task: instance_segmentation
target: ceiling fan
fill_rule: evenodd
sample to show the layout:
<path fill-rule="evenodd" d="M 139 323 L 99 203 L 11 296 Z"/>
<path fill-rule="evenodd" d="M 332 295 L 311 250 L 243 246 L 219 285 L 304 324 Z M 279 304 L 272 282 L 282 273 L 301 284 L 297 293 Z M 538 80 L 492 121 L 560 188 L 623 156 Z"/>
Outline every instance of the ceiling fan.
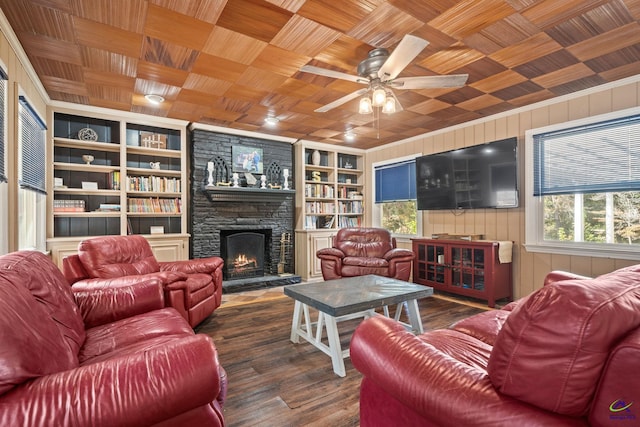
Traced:
<path fill-rule="evenodd" d="M 422 38 L 406 34 L 391 54 L 386 48 L 377 48 L 370 51 L 367 58 L 360 62 L 357 68 L 358 76 L 309 65 L 302 66 L 301 71 L 328 77 L 341 79 L 367 85 L 369 87 L 358 90 L 316 109 L 315 112 L 326 112 L 373 90 L 372 105 L 384 107 L 384 103 L 393 101 L 393 111 L 395 111 L 395 105 L 402 108 L 392 89 L 421 89 L 459 87 L 464 85 L 468 78 L 468 74 L 433 76 L 397 77 L 412 60 L 430 43 Z M 364 113 L 362 104 L 359 112 Z"/>

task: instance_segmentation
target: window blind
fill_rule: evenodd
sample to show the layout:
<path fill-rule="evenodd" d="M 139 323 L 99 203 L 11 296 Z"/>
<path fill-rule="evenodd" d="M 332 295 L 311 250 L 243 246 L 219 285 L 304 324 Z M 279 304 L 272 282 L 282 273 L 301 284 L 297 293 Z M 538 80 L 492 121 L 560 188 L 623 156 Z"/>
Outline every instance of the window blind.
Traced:
<path fill-rule="evenodd" d="M 21 96 L 19 98 L 19 133 L 21 148 L 21 170 L 19 181 L 21 188 L 27 188 L 42 193 L 46 193 L 45 182 L 45 135 L 46 125 L 39 117 L 35 111 L 25 98 Z"/>
<path fill-rule="evenodd" d="M 416 192 L 415 159 L 375 167 L 375 203 L 379 203 L 397 201 L 416 200 Z"/>
<path fill-rule="evenodd" d="M 559 194 L 635 191 L 640 190 L 640 114 L 578 127 L 534 135 L 534 196 Z"/>
<path fill-rule="evenodd" d="M 0 67 L 0 182 L 7 182 L 6 172 L 5 157 L 7 128 L 6 123 L 6 117 L 7 105 L 6 101 L 8 82 L 8 76 Z"/>

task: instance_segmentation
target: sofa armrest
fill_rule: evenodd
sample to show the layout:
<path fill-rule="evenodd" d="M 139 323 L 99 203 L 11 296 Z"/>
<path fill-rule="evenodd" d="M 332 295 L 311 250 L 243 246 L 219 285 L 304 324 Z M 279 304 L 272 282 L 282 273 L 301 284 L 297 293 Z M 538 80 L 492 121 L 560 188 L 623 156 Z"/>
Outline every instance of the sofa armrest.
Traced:
<path fill-rule="evenodd" d="M 395 259 L 402 258 L 407 261 L 411 261 L 415 258 L 415 254 L 411 250 L 399 248 L 395 248 L 385 253 L 383 257 L 388 261 L 391 261 Z"/>
<path fill-rule="evenodd" d="M 75 254 L 64 257 L 62 261 L 62 271 L 66 279 L 72 284 L 80 280 L 85 279 L 90 277 L 86 271 L 78 255 Z"/>
<path fill-rule="evenodd" d="M 162 271 L 167 271 L 180 272 L 188 274 L 201 273 L 213 274 L 215 270 L 222 268 L 224 262 L 222 258 L 213 256 L 215 257 L 211 257 L 189 260 L 169 261 L 163 262 L 159 262 L 161 272 Z"/>
<path fill-rule="evenodd" d="M 317 257 L 323 259 L 321 258 L 329 259 L 333 258 L 333 257 L 341 259 L 345 257 L 345 253 L 339 249 L 335 248 L 322 248 L 324 249 L 319 249 L 316 253 Z"/>
<path fill-rule="evenodd" d="M 555 270 L 548 273 L 545 277 L 544 281 L 543 286 L 546 286 L 560 281 L 578 279 L 580 280 L 591 279 L 591 277 L 576 274 L 564 271 Z"/>
<path fill-rule="evenodd" d="M 127 355 L 42 377 L 21 385 L 0 397 L 0 425 L 49 426 L 54 419 L 61 424 L 90 425 L 95 427 L 152 425 L 213 402 L 221 392 L 220 374 L 215 347 L 207 336 L 200 334 L 182 338 L 143 352 Z"/>
<path fill-rule="evenodd" d="M 105 279 L 88 279 L 78 282 L 72 286 L 73 294 L 87 328 L 108 323 L 164 307 L 164 301 L 162 281 L 158 277 L 126 276 L 121 278 Z"/>
<path fill-rule="evenodd" d="M 536 425 L 585 425 L 584 421 L 558 416 L 507 396 L 500 395 L 491 383 L 486 370 L 458 360 L 428 343 L 428 339 L 418 337 L 407 331 L 401 324 L 383 316 L 376 316 L 362 322 L 357 328 L 351 340 L 350 355 L 354 367 L 361 372 L 367 381 L 372 381 L 387 394 L 430 421 L 432 425 L 455 425 L 460 426 L 501 425 L 506 422 L 510 425 L 531 425 L 531 419 L 536 420 Z M 367 403 L 361 401 L 359 406 L 375 411 Z"/>

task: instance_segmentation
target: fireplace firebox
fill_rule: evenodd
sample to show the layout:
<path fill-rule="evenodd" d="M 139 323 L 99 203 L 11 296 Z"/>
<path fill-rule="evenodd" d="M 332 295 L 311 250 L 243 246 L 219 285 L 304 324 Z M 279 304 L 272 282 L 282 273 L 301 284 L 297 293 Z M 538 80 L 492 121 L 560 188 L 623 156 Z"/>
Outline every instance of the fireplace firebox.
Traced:
<path fill-rule="evenodd" d="M 221 253 L 222 257 L 225 262 L 223 269 L 223 280 L 232 280 L 244 278 L 260 277 L 264 276 L 269 267 L 269 261 L 266 248 L 270 245 L 271 235 L 271 230 L 223 230 L 221 233 Z"/>

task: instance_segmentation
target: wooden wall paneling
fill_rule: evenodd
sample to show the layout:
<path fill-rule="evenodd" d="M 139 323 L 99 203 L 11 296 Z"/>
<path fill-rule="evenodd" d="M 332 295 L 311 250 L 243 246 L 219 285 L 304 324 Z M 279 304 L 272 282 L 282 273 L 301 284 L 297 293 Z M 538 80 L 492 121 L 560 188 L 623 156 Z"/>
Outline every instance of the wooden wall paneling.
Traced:
<path fill-rule="evenodd" d="M 594 277 L 599 275 L 604 274 L 621 267 L 617 267 L 616 260 L 609 258 L 593 258 L 591 274 Z M 633 264 L 635 262 L 630 262 Z"/>
<path fill-rule="evenodd" d="M 569 113 L 568 120 L 570 121 L 584 118 L 589 116 L 589 106 L 584 97 L 573 99 L 568 101 L 568 109 Z"/>
<path fill-rule="evenodd" d="M 589 107 L 589 116 L 601 115 L 612 111 L 612 106 L 613 102 L 612 98 L 613 94 L 610 90 L 609 91 L 599 92 L 589 95 L 588 99 Z"/>
<path fill-rule="evenodd" d="M 634 106 L 638 105 L 638 84 L 624 85 L 626 86 L 617 87 L 612 89 L 612 103 L 611 105 L 612 111 L 616 111 L 634 107 Z"/>
<path fill-rule="evenodd" d="M 486 122 L 485 125 L 484 135 L 484 139 L 481 143 L 485 143 L 493 141 L 497 139 L 496 134 L 496 124 L 495 120 L 491 120 Z"/>
<path fill-rule="evenodd" d="M 594 271 L 593 267 L 594 258 L 596 261 L 596 263 L 599 262 L 597 258 L 575 256 L 571 256 L 571 271 L 575 273 L 584 275 L 589 276 L 593 276 L 593 271 Z"/>

